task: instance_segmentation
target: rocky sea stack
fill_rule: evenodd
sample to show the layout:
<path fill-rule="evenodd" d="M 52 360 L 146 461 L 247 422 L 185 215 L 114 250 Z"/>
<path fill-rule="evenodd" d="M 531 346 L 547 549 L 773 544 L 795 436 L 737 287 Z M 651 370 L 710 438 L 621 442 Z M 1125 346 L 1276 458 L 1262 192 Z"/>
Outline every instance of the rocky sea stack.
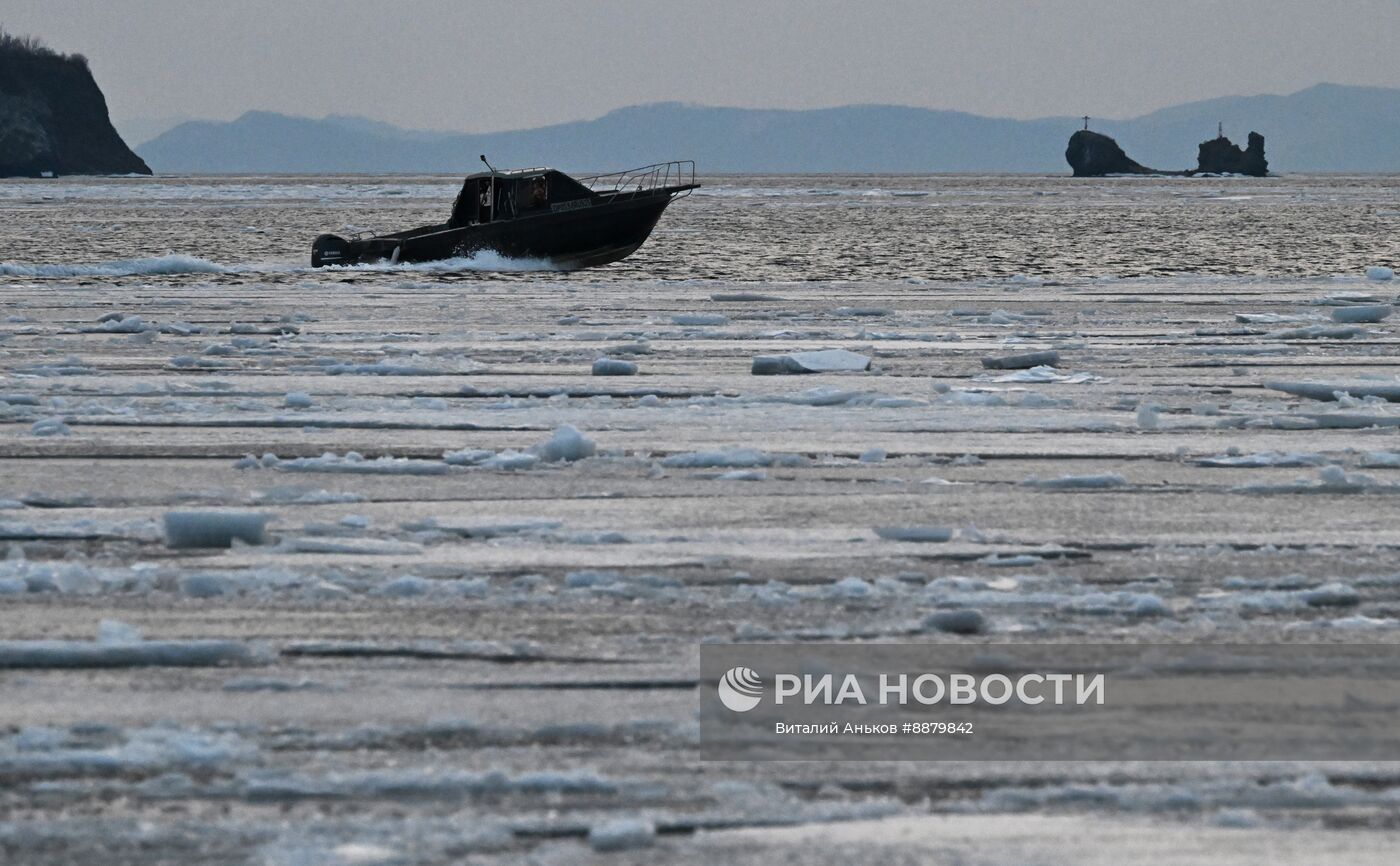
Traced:
<path fill-rule="evenodd" d="M 110 122 L 106 102 L 83 55 L 62 55 L 33 40 L 0 32 L 0 177 L 84 174 L 152 174 L 145 162 L 128 148 Z"/>
<path fill-rule="evenodd" d="M 1112 137 L 1085 129 L 1077 131 L 1071 136 L 1065 155 L 1075 177 L 1098 177 L 1117 174 L 1158 174 L 1162 173 L 1143 166 L 1130 158 Z"/>
<path fill-rule="evenodd" d="M 1248 147 L 1243 150 L 1222 135 L 1215 139 L 1202 142 L 1199 146 L 1197 173 L 1226 174 L 1238 174 L 1262 177 L 1268 175 L 1268 164 L 1264 152 L 1264 136 L 1252 131 L 1248 135 Z"/>
<path fill-rule="evenodd" d="M 1130 158 L 1114 139 L 1106 135 L 1085 129 L 1076 131 L 1071 137 L 1065 155 L 1075 177 L 1101 177 L 1111 175 L 1136 175 L 1191 176 L 1199 174 L 1236 174 L 1263 177 L 1268 175 L 1268 164 L 1264 154 L 1264 137 L 1256 132 L 1250 132 L 1246 149 L 1241 149 L 1222 134 L 1199 145 L 1197 169 L 1183 171 L 1162 171 L 1143 166 Z"/>

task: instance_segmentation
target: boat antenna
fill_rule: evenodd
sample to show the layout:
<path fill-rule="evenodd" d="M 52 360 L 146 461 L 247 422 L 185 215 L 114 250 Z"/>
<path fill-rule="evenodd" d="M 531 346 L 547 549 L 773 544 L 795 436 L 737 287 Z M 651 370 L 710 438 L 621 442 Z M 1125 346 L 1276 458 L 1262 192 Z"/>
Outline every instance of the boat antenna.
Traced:
<path fill-rule="evenodd" d="M 481 154 L 479 157 L 482 163 L 484 163 L 491 172 L 495 173 L 496 171 L 493 166 L 489 163 L 485 154 Z"/>

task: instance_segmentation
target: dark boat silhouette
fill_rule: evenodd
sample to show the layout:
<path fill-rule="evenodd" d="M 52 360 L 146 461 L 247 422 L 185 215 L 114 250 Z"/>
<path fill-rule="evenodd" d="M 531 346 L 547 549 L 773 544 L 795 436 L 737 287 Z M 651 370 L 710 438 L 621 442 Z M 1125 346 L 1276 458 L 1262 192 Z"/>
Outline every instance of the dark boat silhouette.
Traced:
<path fill-rule="evenodd" d="M 697 188 L 693 161 L 676 161 L 577 179 L 548 167 L 503 171 L 491 170 L 467 176 L 447 222 L 390 234 L 348 238 L 323 233 L 312 242 L 312 267 L 355 264 L 386 260 L 394 263 L 431 261 L 469 256 L 488 250 L 510 259 L 540 260 L 557 269 L 572 270 L 615 262 L 631 254 L 646 240 L 670 201 Z"/>

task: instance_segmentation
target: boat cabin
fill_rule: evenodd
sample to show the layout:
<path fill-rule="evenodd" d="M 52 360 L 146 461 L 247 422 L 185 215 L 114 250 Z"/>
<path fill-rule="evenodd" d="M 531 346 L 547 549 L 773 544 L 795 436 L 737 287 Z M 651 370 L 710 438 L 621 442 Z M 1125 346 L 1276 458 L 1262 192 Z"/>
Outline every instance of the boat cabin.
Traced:
<path fill-rule="evenodd" d="M 454 203 L 448 227 L 455 228 L 507 220 L 578 207 L 595 197 L 590 189 L 562 172 L 546 167 L 520 170 L 485 172 L 469 175 Z"/>

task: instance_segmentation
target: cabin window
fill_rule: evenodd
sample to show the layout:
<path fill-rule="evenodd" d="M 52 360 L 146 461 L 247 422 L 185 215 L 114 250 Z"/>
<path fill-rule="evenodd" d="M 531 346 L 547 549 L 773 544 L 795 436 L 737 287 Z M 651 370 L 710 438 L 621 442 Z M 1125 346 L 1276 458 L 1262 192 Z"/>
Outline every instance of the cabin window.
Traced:
<path fill-rule="evenodd" d="M 547 179 L 541 176 L 533 179 L 529 182 L 527 196 L 528 206 L 531 210 L 547 207 L 549 201 Z"/>

